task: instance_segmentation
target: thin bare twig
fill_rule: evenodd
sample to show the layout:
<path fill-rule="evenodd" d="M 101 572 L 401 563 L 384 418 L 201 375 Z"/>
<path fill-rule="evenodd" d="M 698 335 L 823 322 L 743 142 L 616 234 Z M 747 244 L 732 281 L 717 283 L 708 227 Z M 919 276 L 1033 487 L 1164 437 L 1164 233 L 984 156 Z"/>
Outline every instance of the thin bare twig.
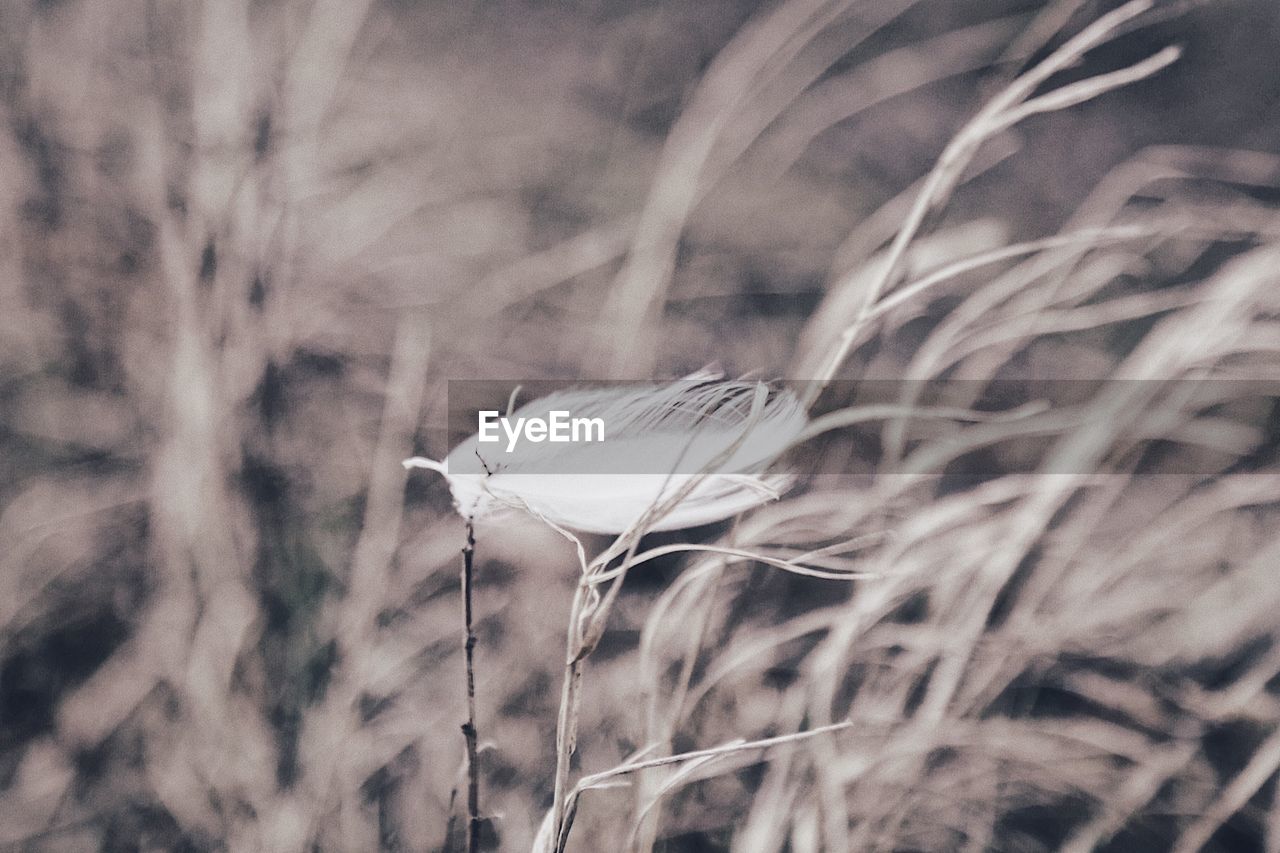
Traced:
<path fill-rule="evenodd" d="M 896 284 L 907 249 L 924 225 L 927 215 L 947 199 L 976 153 L 986 141 L 1031 114 L 1063 108 L 1154 74 L 1178 58 L 1178 48 L 1169 48 L 1127 68 L 1066 86 L 1054 93 L 1031 99 L 1033 90 L 1112 35 L 1124 24 L 1151 8 L 1152 0 L 1132 0 L 1091 24 L 1040 63 L 1019 76 L 991 100 L 953 137 L 928 177 L 890 247 L 883 268 L 868 287 L 856 317 L 845 330 L 817 382 L 811 384 L 805 402 L 811 405 L 851 352 L 855 339 L 882 296 Z"/>
<path fill-rule="evenodd" d="M 474 529 L 472 520 L 468 519 L 466 525 L 466 543 L 462 551 L 462 590 L 464 625 L 464 643 L 468 718 L 461 727 L 466 741 L 468 784 L 467 804 L 468 822 L 466 849 L 467 853 L 475 853 L 479 848 L 480 823 L 479 808 L 479 772 L 477 764 L 478 734 L 476 723 L 476 698 L 474 668 L 474 651 L 477 639 L 473 629 L 472 591 L 473 587 Z"/>

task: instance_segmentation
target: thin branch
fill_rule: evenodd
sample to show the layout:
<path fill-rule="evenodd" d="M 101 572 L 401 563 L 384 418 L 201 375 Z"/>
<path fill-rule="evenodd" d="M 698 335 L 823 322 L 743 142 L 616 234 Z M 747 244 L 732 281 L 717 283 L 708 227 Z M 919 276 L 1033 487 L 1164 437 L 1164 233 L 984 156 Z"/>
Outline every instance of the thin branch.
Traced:
<path fill-rule="evenodd" d="M 620 765 L 612 769 L 584 777 L 575 788 L 578 792 L 596 787 L 614 778 L 652 768 L 677 764 L 689 761 L 720 757 L 756 749 L 763 749 L 802 741 L 825 734 L 841 731 L 852 727 L 852 721 L 845 720 L 810 730 L 786 734 L 754 741 L 735 741 L 714 747 Z"/>
<path fill-rule="evenodd" d="M 885 263 L 866 291 L 860 310 L 853 321 L 845 330 L 817 382 L 811 385 L 805 402 L 811 405 L 846 359 L 862 326 L 869 318 L 881 296 L 894 285 L 908 248 L 923 226 L 928 213 L 948 197 L 978 150 L 988 140 L 1026 116 L 1018 111 L 1019 106 L 1037 105 L 1031 112 L 1053 109 L 1053 93 L 1028 101 L 1034 90 L 1059 71 L 1069 66 L 1124 24 L 1151 8 L 1152 0 L 1133 0 L 1097 20 L 1040 63 L 1017 78 L 985 105 L 956 135 L 944 150 L 928 177 L 889 249 Z M 1062 107 L 1079 102 L 1070 99 L 1088 90 L 1099 95 L 1122 76 L 1125 83 L 1152 74 L 1177 58 L 1167 49 L 1128 68 L 1064 87 L 1067 94 Z"/>
<path fill-rule="evenodd" d="M 555 852 L 561 853 L 566 847 L 578 798 L 585 790 L 615 786 L 613 779 L 649 769 L 695 761 L 705 764 L 719 758 L 744 752 L 805 741 L 815 737 L 851 728 L 853 724 L 849 719 L 806 731 L 792 733 L 754 741 L 734 741 L 714 747 L 679 754 L 623 764 L 605 771 L 583 777 L 566 796 L 564 818 L 556 835 Z"/>
<path fill-rule="evenodd" d="M 897 290 L 879 301 L 869 314 L 868 319 L 879 317 L 941 283 L 985 266 L 1055 248 L 1082 245 L 1093 248 L 1113 243 L 1130 241 L 1160 234 L 1162 229 L 1157 225 L 1125 225 L 1105 228 L 1087 229 L 1078 232 L 1061 234 L 1006 246 L 954 261 Z"/>
<path fill-rule="evenodd" d="M 589 583 L 598 584 L 619 576 L 624 570 L 629 570 L 643 563 L 668 554 L 690 552 L 710 552 L 738 560 L 759 562 L 792 573 L 816 578 L 836 580 L 854 580 L 881 577 L 876 573 L 853 571 L 828 571 L 812 567 L 799 560 L 785 560 L 748 550 L 714 545 L 677 543 L 653 548 L 630 559 L 623 566 L 592 576 Z"/>
<path fill-rule="evenodd" d="M 479 806 L 479 771 L 477 763 L 478 743 L 478 732 L 476 724 L 476 700 L 474 666 L 474 650 L 477 640 L 473 627 L 473 564 L 475 539 L 472 519 L 466 521 L 466 544 L 462 551 L 462 589 L 464 628 L 464 644 L 468 717 L 462 728 L 466 743 L 468 783 L 467 805 L 468 823 L 466 853 L 476 853 L 479 848 L 480 825 Z"/>
<path fill-rule="evenodd" d="M 1046 94 L 1027 101 L 1018 107 L 1007 112 L 1002 121 L 1004 128 L 1011 127 L 1029 116 L 1068 108 L 1114 90 L 1142 80 L 1169 66 L 1182 56 L 1181 46 L 1172 45 L 1133 65 L 1062 87 Z"/>

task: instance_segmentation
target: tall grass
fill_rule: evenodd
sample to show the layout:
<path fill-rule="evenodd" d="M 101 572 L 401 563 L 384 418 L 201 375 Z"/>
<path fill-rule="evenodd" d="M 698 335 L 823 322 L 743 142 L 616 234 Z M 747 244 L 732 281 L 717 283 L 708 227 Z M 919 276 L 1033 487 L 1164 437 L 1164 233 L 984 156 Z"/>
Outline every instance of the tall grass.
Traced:
<path fill-rule="evenodd" d="M 1041 200 L 1029 186 L 1020 210 L 982 204 L 984 190 L 1036 157 L 1036 122 L 1072 115 L 1097 134 L 1182 64 L 1162 28 L 1147 49 L 1134 43 L 1193 4 L 1128 3 L 1105 13 L 1063 0 L 981 21 L 946 12 L 947 32 L 921 23 L 929 4 L 788 1 L 763 8 L 617 10 L 612 19 L 525 8 L 510 22 L 464 4 L 242 3 L 13 4 L 0 13 L 6 128 L 0 146 L 0 392 L 4 397 L 0 530 L 0 846 L 6 849 L 459 850 L 466 787 L 456 569 L 465 534 L 440 489 L 406 477 L 398 461 L 420 449 L 440 457 L 445 378 L 677 373 L 711 362 L 809 380 L 818 442 L 800 451 L 813 476 L 789 496 L 721 527 L 656 541 L 584 539 L 582 566 L 565 538 L 533 523 L 478 536 L 474 582 L 482 843 L 499 849 L 638 850 L 1264 850 L 1280 845 L 1276 545 L 1275 415 L 1226 378 L 1277 378 L 1280 157 L 1173 143 L 1126 153 L 1050 233 L 1025 233 Z M 992 411 L 981 395 L 992 383 L 1114 378 L 1064 409 Z M 861 180 L 846 130 L 883 124 L 895 132 L 889 190 L 848 201 L 842 187 Z M 851 407 L 846 379 L 906 379 L 896 400 Z M 950 380 L 970 397 L 918 397 Z"/>

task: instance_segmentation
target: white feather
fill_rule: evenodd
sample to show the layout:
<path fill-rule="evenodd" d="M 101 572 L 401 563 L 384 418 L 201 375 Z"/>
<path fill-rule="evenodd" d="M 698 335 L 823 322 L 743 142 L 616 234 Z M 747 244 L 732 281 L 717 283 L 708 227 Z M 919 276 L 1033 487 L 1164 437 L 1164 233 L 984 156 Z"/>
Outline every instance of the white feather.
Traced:
<path fill-rule="evenodd" d="M 614 534 L 626 531 L 654 509 L 680 496 L 664 515 L 645 523 L 649 530 L 673 530 L 714 522 L 737 514 L 777 497 L 792 481 L 788 474 L 762 472 L 791 443 L 807 422 L 802 406 L 789 391 L 770 392 L 762 383 L 709 380 L 701 374 L 675 383 L 559 392 L 530 402 L 511 417 L 544 417 L 553 410 L 571 412 L 574 417 L 600 417 L 607 426 L 605 443 L 520 444 L 510 454 L 481 444 L 474 435 L 458 445 L 443 463 L 416 457 L 405 462 L 406 467 L 427 467 L 447 477 L 457 510 L 463 517 L 480 519 L 505 510 L 522 510 L 559 526 L 591 533 Z M 618 460 L 642 460 L 634 472 Z M 479 466 L 489 473 L 473 473 Z"/>

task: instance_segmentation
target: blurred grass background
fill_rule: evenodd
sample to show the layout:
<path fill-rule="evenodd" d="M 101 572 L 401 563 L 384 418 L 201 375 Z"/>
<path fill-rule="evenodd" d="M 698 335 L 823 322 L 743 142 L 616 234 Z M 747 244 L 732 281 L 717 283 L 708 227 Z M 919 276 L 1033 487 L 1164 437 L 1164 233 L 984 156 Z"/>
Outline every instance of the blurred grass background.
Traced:
<path fill-rule="evenodd" d="M 447 379 L 675 376 L 716 361 L 729 372 L 807 378 L 860 299 L 858 274 L 892 236 L 915 186 L 962 124 L 1008 79 L 1115 4 L 1073 0 L 802 2 L 177 2 L 13 0 L 0 5 L 0 633 L 0 848 L 18 850 L 432 850 L 443 846 L 462 754 L 457 555 L 463 535 L 439 480 L 405 476 L 398 461 L 416 450 L 442 457 Z M 1210 447 L 1212 478 L 1108 477 L 1095 488 L 1007 476 L 958 491 L 894 477 L 801 494 L 720 535 L 788 550 L 875 533 L 883 544 L 849 559 L 894 574 L 857 590 L 744 565 L 664 563 L 630 578 L 587 683 L 579 762 L 590 773 L 651 742 L 676 751 L 853 718 L 856 730 L 763 763 L 713 767 L 676 788 L 635 836 L 665 850 L 1159 850 L 1276 851 L 1280 843 L 1275 520 L 1280 481 L 1250 446 Z M 1280 9 L 1271 0 L 1156 4 L 1156 21 L 1101 47 L 1062 79 L 1082 79 L 1181 43 L 1183 59 L 1151 79 L 1016 126 L 987 145 L 908 263 L 912 277 L 970 255 L 1077 227 L 1133 222 L 1156 229 L 1146 239 L 982 268 L 883 318 L 841 376 L 1111 376 L 1120 364 L 1160 380 L 1221 363 L 1275 379 Z M 534 528 L 481 536 L 477 599 L 486 832 L 500 849 L 527 849 L 550 798 L 556 700 L 574 558 L 561 538 Z M 628 850 L 633 792 L 586 793 L 570 847 Z M 1096 450 L 1098 469 L 1132 470 L 1103 451 L 1125 438 L 1119 425 Z"/>

